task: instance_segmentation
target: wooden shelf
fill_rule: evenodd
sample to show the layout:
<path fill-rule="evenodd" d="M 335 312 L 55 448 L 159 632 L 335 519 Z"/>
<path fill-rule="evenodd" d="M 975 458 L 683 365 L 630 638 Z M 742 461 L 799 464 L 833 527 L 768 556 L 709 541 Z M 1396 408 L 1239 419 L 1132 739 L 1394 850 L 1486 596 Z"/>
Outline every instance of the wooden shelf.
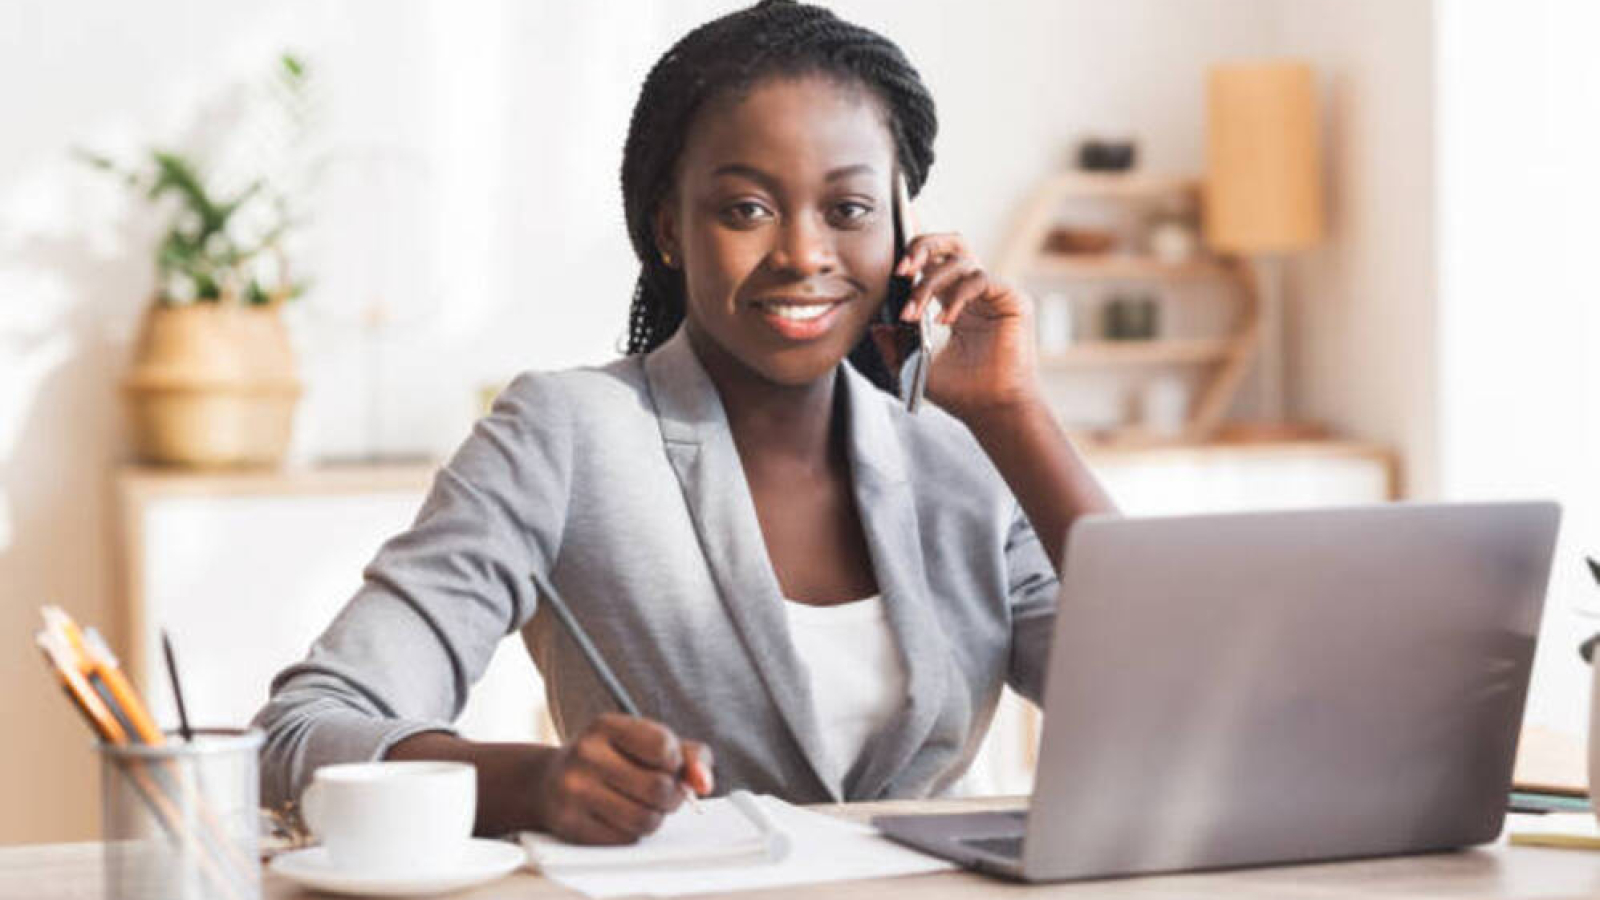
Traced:
<path fill-rule="evenodd" d="M 124 495 L 136 501 L 158 496 L 291 496 L 309 494 L 404 492 L 426 492 L 441 463 L 429 459 L 379 462 L 305 465 L 277 468 L 199 469 L 132 464 L 121 467 L 117 478 Z"/>
<path fill-rule="evenodd" d="M 1075 345 L 1065 353 L 1040 356 L 1040 367 L 1052 369 L 1065 369 L 1117 365 L 1199 364 L 1218 362 L 1226 358 L 1235 346 L 1231 338 L 1214 339 L 1180 339 L 1083 342 Z"/>
<path fill-rule="evenodd" d="M 1202 200 L 1202 182 L 1199 177 L 1140 173 L 1089 173 L 1070 171 L 1049 175 L 1022 210 L 1012 236 L 998 256 L 997 274 L 1018 285 L 1052 279 L 1085 282 L 1141 282 L 1160 289 L 1180 282 L 1220 286 L 1240 310 L 1228 334 L 1216 338 L 1082 343 L 1040 360 L 1041 368 L 1060 375 L 1098 369 L 1113 371 L 1127 381 L 1129 368 L 1156 365 L 1204 365 L 1204 372 L 1182 374 L 1199 378 L 1198 394 L 1190 400 L 1181 438 L 1189 442 L 1216 437 L 1247 370 L 1260 338 L 1259 302 L 1251 269 L 1232 259 L 1208 254 L 1180 263 L 1165 263 L 1148 254 L 1062 254 L 1043 251 L 1051 232 L 1061 224 L 1064 203 L 1091 200 L 1123 208 L 1123 212 L 1138 215 L 1140 206 L 1167 199 Z M 1140 443 L 1139 437 L 1125 433 L 1122 438 Z"/>
<path fill-rule="evenodd" d="M 1217 260 L 1203 257 L 1183 262 L 1169 263 L 1144 255 L 1080 254 L 1041 254 L 1032 262 L 1028 275 L 1035 277 L 1051 277 L 1090 280 L 1152 280 L 1165 281 L 1224 280 L 1234 277 L 1229 269 Z"/>
<path fill-rule="evenodd" d="M 1277 442 L 1196 441 L 1182 438 L 1157 438 L 1130 428 L 1116 431 L 1072 432 L 1071 437 L 1091 463 L 1110 462 L 1166 461 L 1193 464 L 1224 460 L 1253 459 L 1295 460 L 1304 459 L 1347 459 L 1370 460 L 1391 468 L 1395 462 L 1393 454 L 1382 446 L 1362 441 L 1335 439 Z"/>
<path fill-rule="evenodd" d="M 1112 199 L 1117 200 L 1160 199 L 1174 196 L 1199 195 L 1202 186 L 1201 179 L 1177 175 L 1151 174 L 1137 171 L 1116 173 L 1072 172 L 1059 173 L 1045 189 L 1064 199 Z"/>

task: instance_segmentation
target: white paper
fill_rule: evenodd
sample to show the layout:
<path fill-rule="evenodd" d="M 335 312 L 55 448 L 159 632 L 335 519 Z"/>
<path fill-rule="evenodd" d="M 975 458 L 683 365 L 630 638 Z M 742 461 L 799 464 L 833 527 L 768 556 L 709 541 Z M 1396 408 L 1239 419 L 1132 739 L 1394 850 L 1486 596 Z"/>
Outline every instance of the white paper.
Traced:
<path fill-rule="evenodd" d="M 1582 842 L 1588 846 L 1600 847 L 1600 824 L 1592 812 L 1552 812 L 1538 815 L 1512 814 L 1507 816 L 1507 833 L 1513 836 L 1543 837 L 1550 836 L 1567 838 L 1574 842 Z"/>
<path fill-rule="evenodd" d="M 529 862 L 551 879 L 596 899 L 632 895 L 674 896 L 925 873 L 955 868 L 952 863 L 908 849 L 879 835 L 876 829 L 796 807 L 768 795 L 755 798 L 777 827 L 790 837 L 791 852 L 780 862 L 763 861 L 761 836 L 726 798 L 705 802 L 705 816 L 683 807 L 668 819 L 657 833 L 632 846 L 599 848 L 564 846 L 560 852 L 547 849 L 552 840 L 542 835 L 524 834 L 524 841 L 541 845 L 542 866 L 532 855 Z M 726 852 L 731 845 L 743 848 L 743 856 L 730 860 Z"/>
<path fill-rule="evenodd" d="M 530 866 L 544 872 L 608 871 L 623 868 L 723 865 L 735 862 L 758 863 L 768 861 L 766 836 L 730 798 L 700 802 L 703 814 L 687 806 L 668 818 L 656 832 L 635 844 L 626 846 L 591 846 L 570 844 L 543 833 L 526 832 L 521 835 L 522 845 L 528 854 Z"/>

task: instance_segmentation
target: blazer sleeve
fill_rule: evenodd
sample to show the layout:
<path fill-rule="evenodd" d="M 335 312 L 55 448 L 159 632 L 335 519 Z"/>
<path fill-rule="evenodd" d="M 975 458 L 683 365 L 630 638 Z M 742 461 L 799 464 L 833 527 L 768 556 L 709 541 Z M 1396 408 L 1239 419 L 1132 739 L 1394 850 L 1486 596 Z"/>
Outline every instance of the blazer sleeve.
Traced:
<path fill-rule="evenodd" d="M 1049 653 L 1054 627 L 1059 580 L 1036 534 L 1018 505 L 1013 513 L 1005 544 L 1011 624 L 1011 646 L 1007 684 L 1036 704 L 1041 704 Z"/>
<path fill-rule="evenodd" d="M 570 490 L 573 438 L 569 403 L 555 375 L 527 374 L 513 382 L 438 474 L 411 528 L 387 542 L 363 573 L 363 584 L 312 646 L 304 660 L 285 669 L 272 682 L 269 701 L 254 720 L 266 735 L 261 757 L 261 802 L 274 807 L 297 797 L 316 768 L 326 764 L 380 759 L 399 740 L 421 731 L 448 730 L 501 640 L 532 618 L 536 600 L 527 574 L 536 566 L 547 573 L 557 556 Z"/>

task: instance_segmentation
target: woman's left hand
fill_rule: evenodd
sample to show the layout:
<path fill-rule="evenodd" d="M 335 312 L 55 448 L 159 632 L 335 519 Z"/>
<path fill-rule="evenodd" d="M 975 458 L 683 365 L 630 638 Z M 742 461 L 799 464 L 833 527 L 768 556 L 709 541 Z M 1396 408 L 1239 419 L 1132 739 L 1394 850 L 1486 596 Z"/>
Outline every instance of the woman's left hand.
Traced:
<path fill-rule="evenodd" d="M 919 235 L 910 244 L 895 274 L 920 277 L 902 313 L 905 321 L 915 321 L 935 296 L 944 308 L 935 320 L 951 327 L 950 339 L 935 356 L 928 376 L 927 395 L 932 401 L 963 420 L 989 412 L 1000 411 L 1036 400 L 1039 392 L 1035 358 L 1032 302 L 1025 294 L 988 273 L 959 233 Z"/>

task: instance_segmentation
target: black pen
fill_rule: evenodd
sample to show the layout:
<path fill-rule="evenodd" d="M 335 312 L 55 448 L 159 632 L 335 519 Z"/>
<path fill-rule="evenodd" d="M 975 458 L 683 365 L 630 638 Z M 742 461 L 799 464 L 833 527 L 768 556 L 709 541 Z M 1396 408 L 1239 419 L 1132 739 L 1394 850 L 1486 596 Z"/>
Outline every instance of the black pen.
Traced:
<path fill-rule="evenodd" d="M 179 719 L 180 732 L 185 742 L 193 742 L 193 732 L 187 714 L 182 687 L 168 632 L 163 628 L 160 632 L 163 651 Z"/>
<path fill-rule="evenodd" d="M 536 571 L 529 574 L 537 593 L 549 604 L 563 628 L 578 646 L 583 656 L 614 702 L 627 715 L 636 718 L 643 718 L 637 705 L 611 670 L 598 650 L 571 611 L 542 573 Z M 679 782 L 685 797 L 697 813 L 704 813 L 694 793 L 686 783 Z"/>

